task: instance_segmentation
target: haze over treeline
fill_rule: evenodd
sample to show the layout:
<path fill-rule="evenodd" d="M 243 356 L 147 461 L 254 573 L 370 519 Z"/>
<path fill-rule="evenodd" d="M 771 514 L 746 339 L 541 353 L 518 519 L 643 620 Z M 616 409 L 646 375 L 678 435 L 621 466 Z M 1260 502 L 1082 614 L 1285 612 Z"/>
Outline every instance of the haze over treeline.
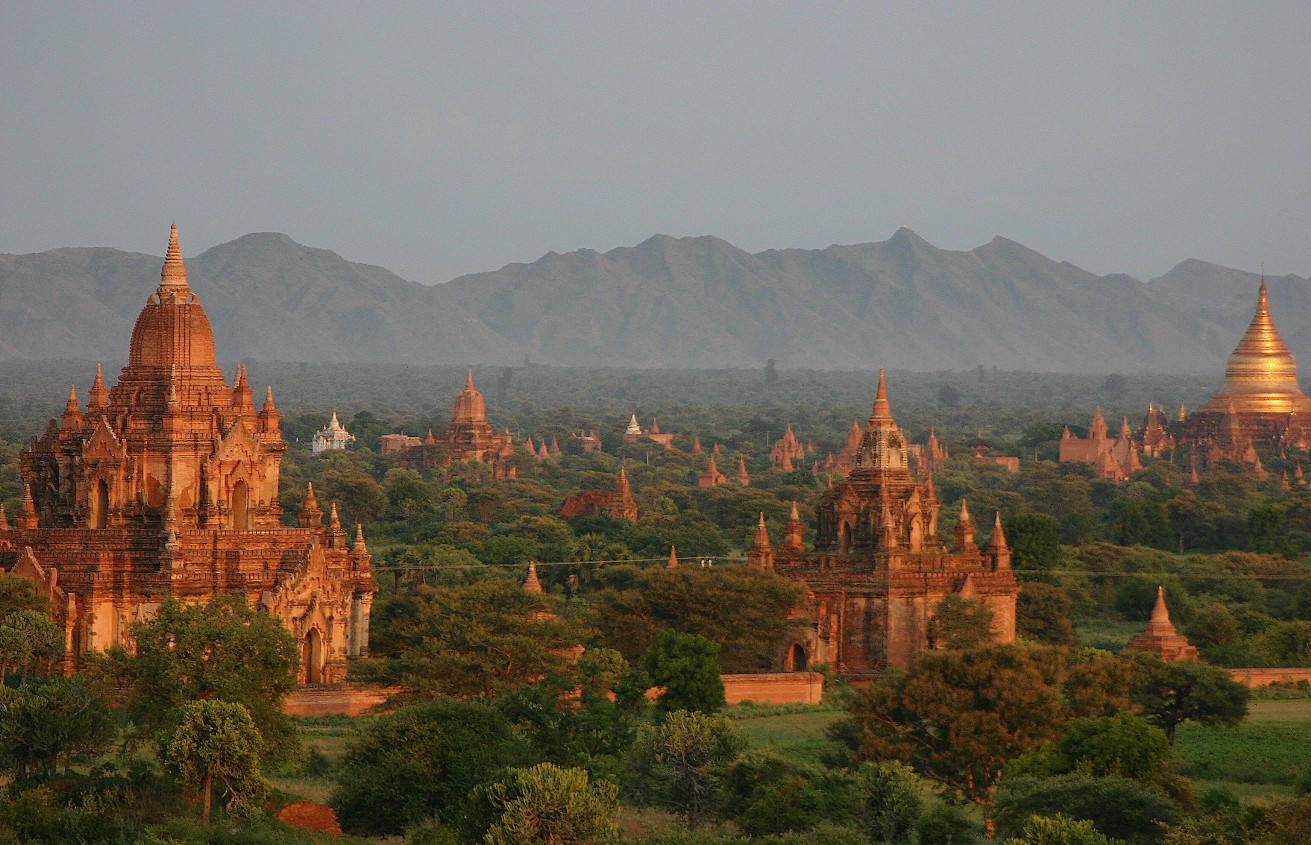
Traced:
<path fill-rule="evenodd" d="M 783 369 L 866 370 L 880 366 L 922 372 L 983 366 L 1024 371 L 1218 373 L 1251 316 L 1258 276 L 1191 259 L 1147 283 L 1122 275 L 1097 276 L 1000 237 L 967 252 L 939 249 L 903 227 L 886 241 L 813 250 L 781 249 L 751 254 L 715 237 L 653 237 L 633 247 L 548 254 L 530 264 L 514 264 L 429 287 L 404 280 L 384 268 L 353 263 L 330 251 L 303 246 L 278 233 L 250 234 L 187 259 L 190 281 L 213 323 L 221 357 L 282 361 L 508 365 L 528 361 L 563 366 L 646 368 L 760 367 L 770 358 Z M 120 359 L 138 310 L 154 286 L 161 258 L 106 248 L 67 248 L 26 255 L 0 255 L 0 359 Z M 1286 276 L 1268 279 L 1274 317 L 1295 355 L 1311 361 L 1311 280 Z"/>

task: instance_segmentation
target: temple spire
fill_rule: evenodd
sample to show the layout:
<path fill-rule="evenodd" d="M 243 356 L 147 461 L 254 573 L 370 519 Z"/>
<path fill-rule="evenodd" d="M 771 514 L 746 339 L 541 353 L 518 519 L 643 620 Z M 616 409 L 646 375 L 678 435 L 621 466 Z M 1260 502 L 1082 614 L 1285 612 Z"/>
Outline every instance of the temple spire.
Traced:
<path fill-rule="evenodd" d="M 321 528 L 323 514 L 315 496 L 312 482 L 309 481 L 301 510 L 298 516 L 299 525 L 303 528 Z"/>
<path fill-rule="evenodd" d="M 108 404 L 108 392 L 106 389 L 103 377 L 102 366 L 98 363 L 94 380 L 91 389 L 89 390 L 87 407 L 89 412 L 93 410 L 102 410 L 106 408 Z"/>
<path fill-rule="evenodd" d="M 25 483 L 23 493 L 22 508 L 18 522 L 18 527 L 24 529 L 36 529 L 40 527 L 39 522 L 39 517 L 36 508 L 32 492 L 30 483 Z"/>
<path fill-rule="evenodd" d="M 73 428 L 80 427 L 80 423 L 82 418 L 77 397 L 75 385 L 70 385 L 70 389 L 68 398 L 62 419 L 65 428 Z"/>
<path fill-rule="evenodd" d="M 885 369 L 880 367 L 876 396 L 872 410 L 871 421 L 878 420 L 891 420 L 890 404 L 887 397 L 885 377 Z"/>
<path fill-rule="evenodd" d="M 170 233 L 170 237 L 164 264 L 161 270 L 161 277 L 160 292 L 168 289 L 183 291 L 187 290 L 188 286 L 186 270 L 179 244 L 177 224 L 172 224 Z"/>
<path fill-rule="evenodd" d="M 666 567 L 668 569 L 674 569 L 678 567 L 678 559 L 675 545 L 671 545 L 669 560 Z M 3 515 L 2 505 L 0 505 L 0 516 Z"/>
<path fill-rule="evenodd" d="M 367 549 L 361 523 L 357 523 L 357 530 L 352 549 L 352 552 L 357 555 L 367 554 Z"/>

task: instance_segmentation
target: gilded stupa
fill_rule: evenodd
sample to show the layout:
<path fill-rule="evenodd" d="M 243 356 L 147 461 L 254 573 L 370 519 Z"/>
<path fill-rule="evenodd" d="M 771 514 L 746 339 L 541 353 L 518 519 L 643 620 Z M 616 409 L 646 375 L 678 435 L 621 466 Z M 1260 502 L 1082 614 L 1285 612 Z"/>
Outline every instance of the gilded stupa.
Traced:
<path fill-rule="evenodd" d="M 1240 414 L 1254 414 L 1284 417 L 1291 413 L 1311 413 L 1311 399 L 1298 386 L 1296 361 L 1274 324 L 1269 313 L 1267 288 L 1263 280 L 1259 289 L 1256 311 L 1246 331 L 1228 360 L 1224 385 L 1219 393 L 1202 407 L 1201 413 L 1226 413 L 1232 401 L 1233 410 Z"/>
<path fill-rule="evenodd" d="M 1273 322 L 1268 302 L 1268 292 L 1263 278 L 1259 288 L 1256 308 L 1250 324 L 1228 360 L 1223 388 L 1195 413 L 1171 426 L 1173 434 L 1180 443 L 1207 451 L 1203 463 L 1211 465 L 1218 456 L 1252 462 L 1256 445 L 1306 447 L 1308 442 L 1305 426 L 1311 418 L 1311 399 L 1298 385 L 1296 360 Z"/>

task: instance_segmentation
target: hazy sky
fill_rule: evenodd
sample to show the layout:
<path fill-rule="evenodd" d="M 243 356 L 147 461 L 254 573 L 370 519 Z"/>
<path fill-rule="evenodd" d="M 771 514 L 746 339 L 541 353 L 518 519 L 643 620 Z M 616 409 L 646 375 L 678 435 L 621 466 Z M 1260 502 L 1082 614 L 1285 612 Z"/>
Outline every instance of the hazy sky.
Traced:
<path fill-rule="evenodd" d="M 940 247 L 969 250 L 999 234 L 1097 273 L 1127 272 L 1146 280 L 1189 256 L 1272 273 L 1311 273 L 1311 3 L 597 3 L 5 3 L 0 6 L 0 253 L 98 244 L 162 255 L 170 222 L 178 222 L 188 256 L 252 231 L 275 231 L 426 284 L 582 246 L 605 250 L 654 235 L 716 235 L 750 251 L 884 240 L 903 223 Z"/>

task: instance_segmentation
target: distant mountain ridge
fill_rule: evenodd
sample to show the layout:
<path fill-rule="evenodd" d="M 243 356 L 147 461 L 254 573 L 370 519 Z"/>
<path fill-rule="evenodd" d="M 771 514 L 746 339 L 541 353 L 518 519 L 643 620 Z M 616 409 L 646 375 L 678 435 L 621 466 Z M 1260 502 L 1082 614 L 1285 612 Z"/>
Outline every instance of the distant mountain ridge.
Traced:
<path fill-rule="evenodd" d="M 222 360 L 513 364 L 525 358 L 558 365 L 679 368 L 760 367 L 771 357 L 779 367 L 842 370 L 887 367 L 918 371 L 996 366 L 1002 369 L 1069 372 L 1220 372 L 1252 314 L 1258 276 L 1191 259 L 1146 284 L 1126 275 L 1097 276 L 1000 237 L 970 251 L 943 251 L 903 227 L 886 241 L 813 250 L 783 249 L 751 254 L 715 237 L 653 237 L 633 247 L 557 253 L 430 287 L 405 280 L 380 267 L 349 262 L 329 250 L 309 248 L 276 233 L 250 234 L 187 259 L 189 279 L 212 321 Z M 64 248 L 29 255 L 0 255 L 0 359 L 122 359 L 136 314 L 157 283 L 161 258 L 105 248 Z M 1311 363 L 1311 280 L 1286 276 L 1268 279 L 1273 316 L 1295 355 Z"/>

